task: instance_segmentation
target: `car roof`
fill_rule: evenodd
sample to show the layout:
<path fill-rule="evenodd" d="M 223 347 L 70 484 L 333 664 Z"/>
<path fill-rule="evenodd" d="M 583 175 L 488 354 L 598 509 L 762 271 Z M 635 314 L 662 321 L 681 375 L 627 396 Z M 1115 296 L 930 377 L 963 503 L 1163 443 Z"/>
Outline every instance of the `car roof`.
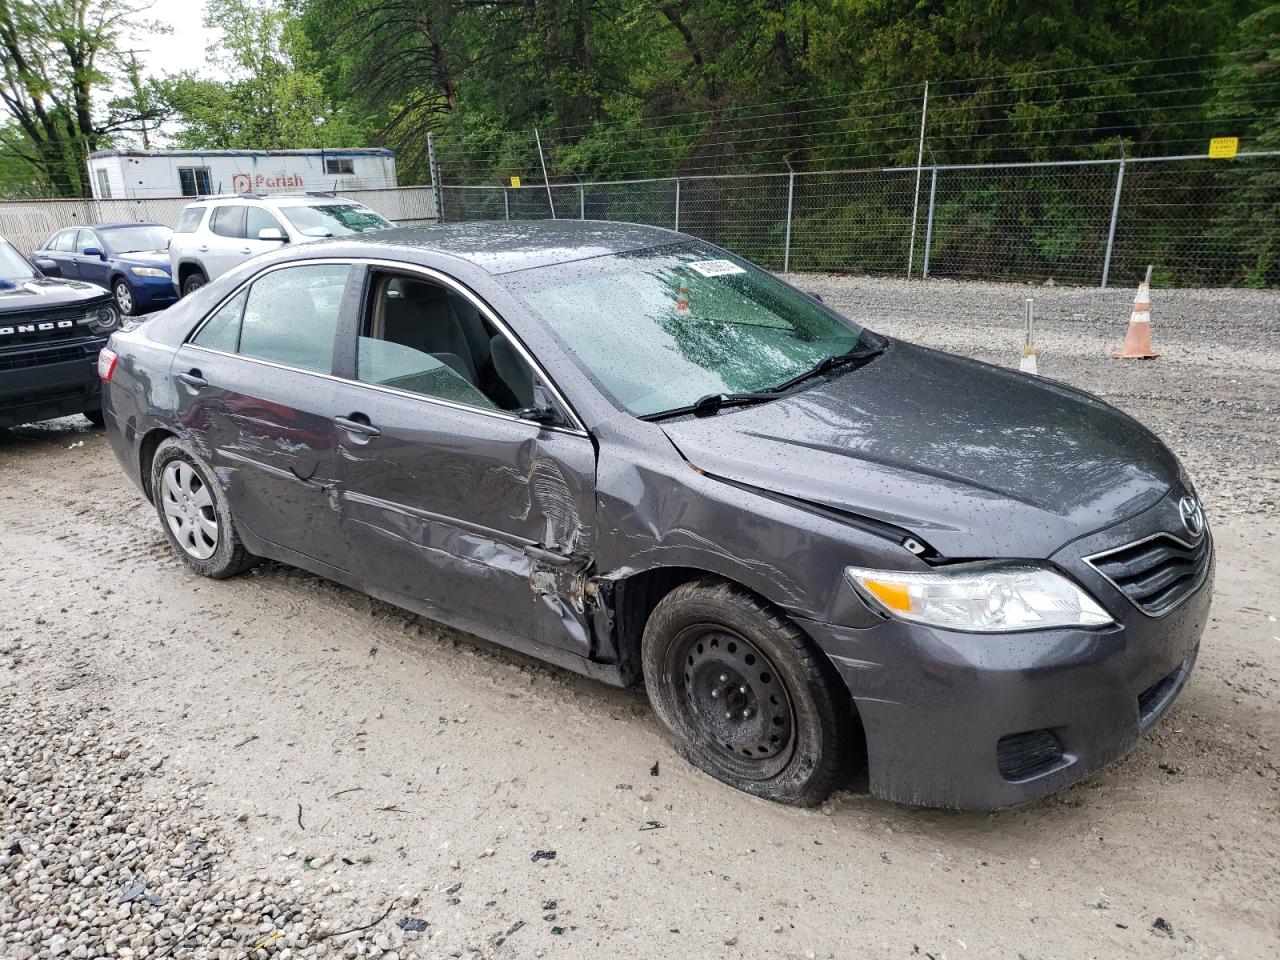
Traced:
<path fill-rule="evenodd" d="M 127 222 L 105 223 L 92 224 L 86 225 L 86 228 L 100 230 L 110 230 L 137 227 L 166 227 L 166 225 L 157 222 L 149 221 L 143 221 L 141 222 Z"/>
<path fill-rule="evenodd" d="M 694 239 L 667 229 L 628 223 L 574 220 L 544 220 L 540 221 L 493 221 L 405 227 L 374 231 L 340 239 L 365 244 L 413 249 L 466 260 L 492 275 L 638 250 L 664 244 L 688 242 Z"/>
<path fill-rule="evenodd" d="M 311 192 L 306 193 L 242 194 L 224 194 L 203 196 L 188 203 L 188 207 L 211 202 L 224 203 L 242 202 L 247 203 L 277 203 L 285 200 L 290 205 L 319 205 L 339 201 L 359 205 L 359 201 L 331 193 Z"/>

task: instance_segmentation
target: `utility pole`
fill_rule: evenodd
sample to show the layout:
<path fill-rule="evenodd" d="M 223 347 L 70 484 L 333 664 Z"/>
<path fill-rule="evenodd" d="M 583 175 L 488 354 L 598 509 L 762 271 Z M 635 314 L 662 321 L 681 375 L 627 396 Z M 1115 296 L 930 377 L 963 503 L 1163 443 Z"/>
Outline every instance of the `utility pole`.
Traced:
<path fill-rule="evenodd" d="M 150 150 L 150 144 L 146 121 L 142 89 L 137 58 L 136 54 L 150 52 L 146 50 L 131 50 L 121 51 L 129 56 L 129 73 L 135 99 L 135 106 L 138 112 L 141 128 L 142 146 L 144 150 Z"/>

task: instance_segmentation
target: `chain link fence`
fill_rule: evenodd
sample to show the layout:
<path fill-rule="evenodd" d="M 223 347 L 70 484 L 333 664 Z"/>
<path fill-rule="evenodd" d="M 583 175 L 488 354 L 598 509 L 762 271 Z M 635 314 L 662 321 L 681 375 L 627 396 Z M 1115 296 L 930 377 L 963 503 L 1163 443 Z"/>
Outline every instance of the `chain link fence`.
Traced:
<path fill-rule="evenodd" d="M 968 165 L 710 176 L 511 187 L 484 185 L 409 186 L 344 192 L 400 225 L 452 221 L 564 218 L 621 221 L 673 228 L 717 244 L 771 269 L 1106 285 L 1135 283 L 1151 263 L 1162 286 L 1280 286 L 1280 153 L 1252 153 L 1227 160 L 1187 157 L 974 166 Z M 191 197 L 97 200 L 0 201 L 0 233 L 23 251 L 34 250 L 57 229 L 83 223 L 150 221 L 173 225 Z"/>
<path fill-rule="evenodd" d="M 904 168 L 689 177 L 575 184 L 441 187 L 442 220 L 574 218 L 635 222 L 673 228 L 718 244 L 771 269 L 1089 284 L 1136 283 L 1150 263 L 1162 285 L 1280 286 L 1280 153 L 1252 153 L 1226 160 L 1186 157 L 984 165 L 946 165 Z"/>

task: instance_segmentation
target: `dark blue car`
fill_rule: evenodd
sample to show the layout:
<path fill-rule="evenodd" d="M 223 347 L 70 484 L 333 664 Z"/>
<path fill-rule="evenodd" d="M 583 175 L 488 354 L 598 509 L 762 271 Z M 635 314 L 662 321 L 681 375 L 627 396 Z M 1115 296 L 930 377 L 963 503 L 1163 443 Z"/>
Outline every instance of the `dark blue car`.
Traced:
<path fill-rule="evenodd" d="M 172 231 L 169 227 L 155 223 L 119 223 L 65 228 L 50 236 L 41 247 L 32 253 L 34 257 L 55 262 L 63 277 L 93 283 L 110 290 L 121 313 L 125 315 L 138 314 L 165 307 L 177 300 L 177 293 L 171 281 L 171 270 L 167 250 Z"/>

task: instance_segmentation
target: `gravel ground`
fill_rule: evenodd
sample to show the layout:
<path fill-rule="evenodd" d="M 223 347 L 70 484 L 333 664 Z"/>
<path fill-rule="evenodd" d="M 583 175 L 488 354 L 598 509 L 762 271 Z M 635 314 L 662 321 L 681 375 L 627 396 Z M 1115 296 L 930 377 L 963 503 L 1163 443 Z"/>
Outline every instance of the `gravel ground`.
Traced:
<path fill-rule="evenodd" d="M 1051 799 L 989 816 L 946 813 L 880 804 L 854 784 L 819 811 L 785 809 L 736 794 L 686 766 L 663 741 L 641 691 L 619 691 L 521 658 L 288 567 L 270 563 L 232 582 L 200 581 L 171 556 L 152 510 L 120 475 L 103 434 L 77 418 L 0 433 L 0 957 L 348 958 L 841 957 L 917 958 L 1262 957 L 1280 952 L 1280 520 L 1277 516 L 1277 297 L 1232 290 L 1155 294 L 1157 362 L 1123 365 L 1105 356 L 1123 332 L 1129 293 L 1037 288 L 1042 370 L 1102 394 L 1147 420 L 1185 456 L 1207 500 L 1220 554 L 1215 606 L 1197 671 L 1176 706 L 1127 759 Z M 1011 365 L 1018 360 L 1022 287 L 805 277 L 803 285 L 879 329 Z"/>

